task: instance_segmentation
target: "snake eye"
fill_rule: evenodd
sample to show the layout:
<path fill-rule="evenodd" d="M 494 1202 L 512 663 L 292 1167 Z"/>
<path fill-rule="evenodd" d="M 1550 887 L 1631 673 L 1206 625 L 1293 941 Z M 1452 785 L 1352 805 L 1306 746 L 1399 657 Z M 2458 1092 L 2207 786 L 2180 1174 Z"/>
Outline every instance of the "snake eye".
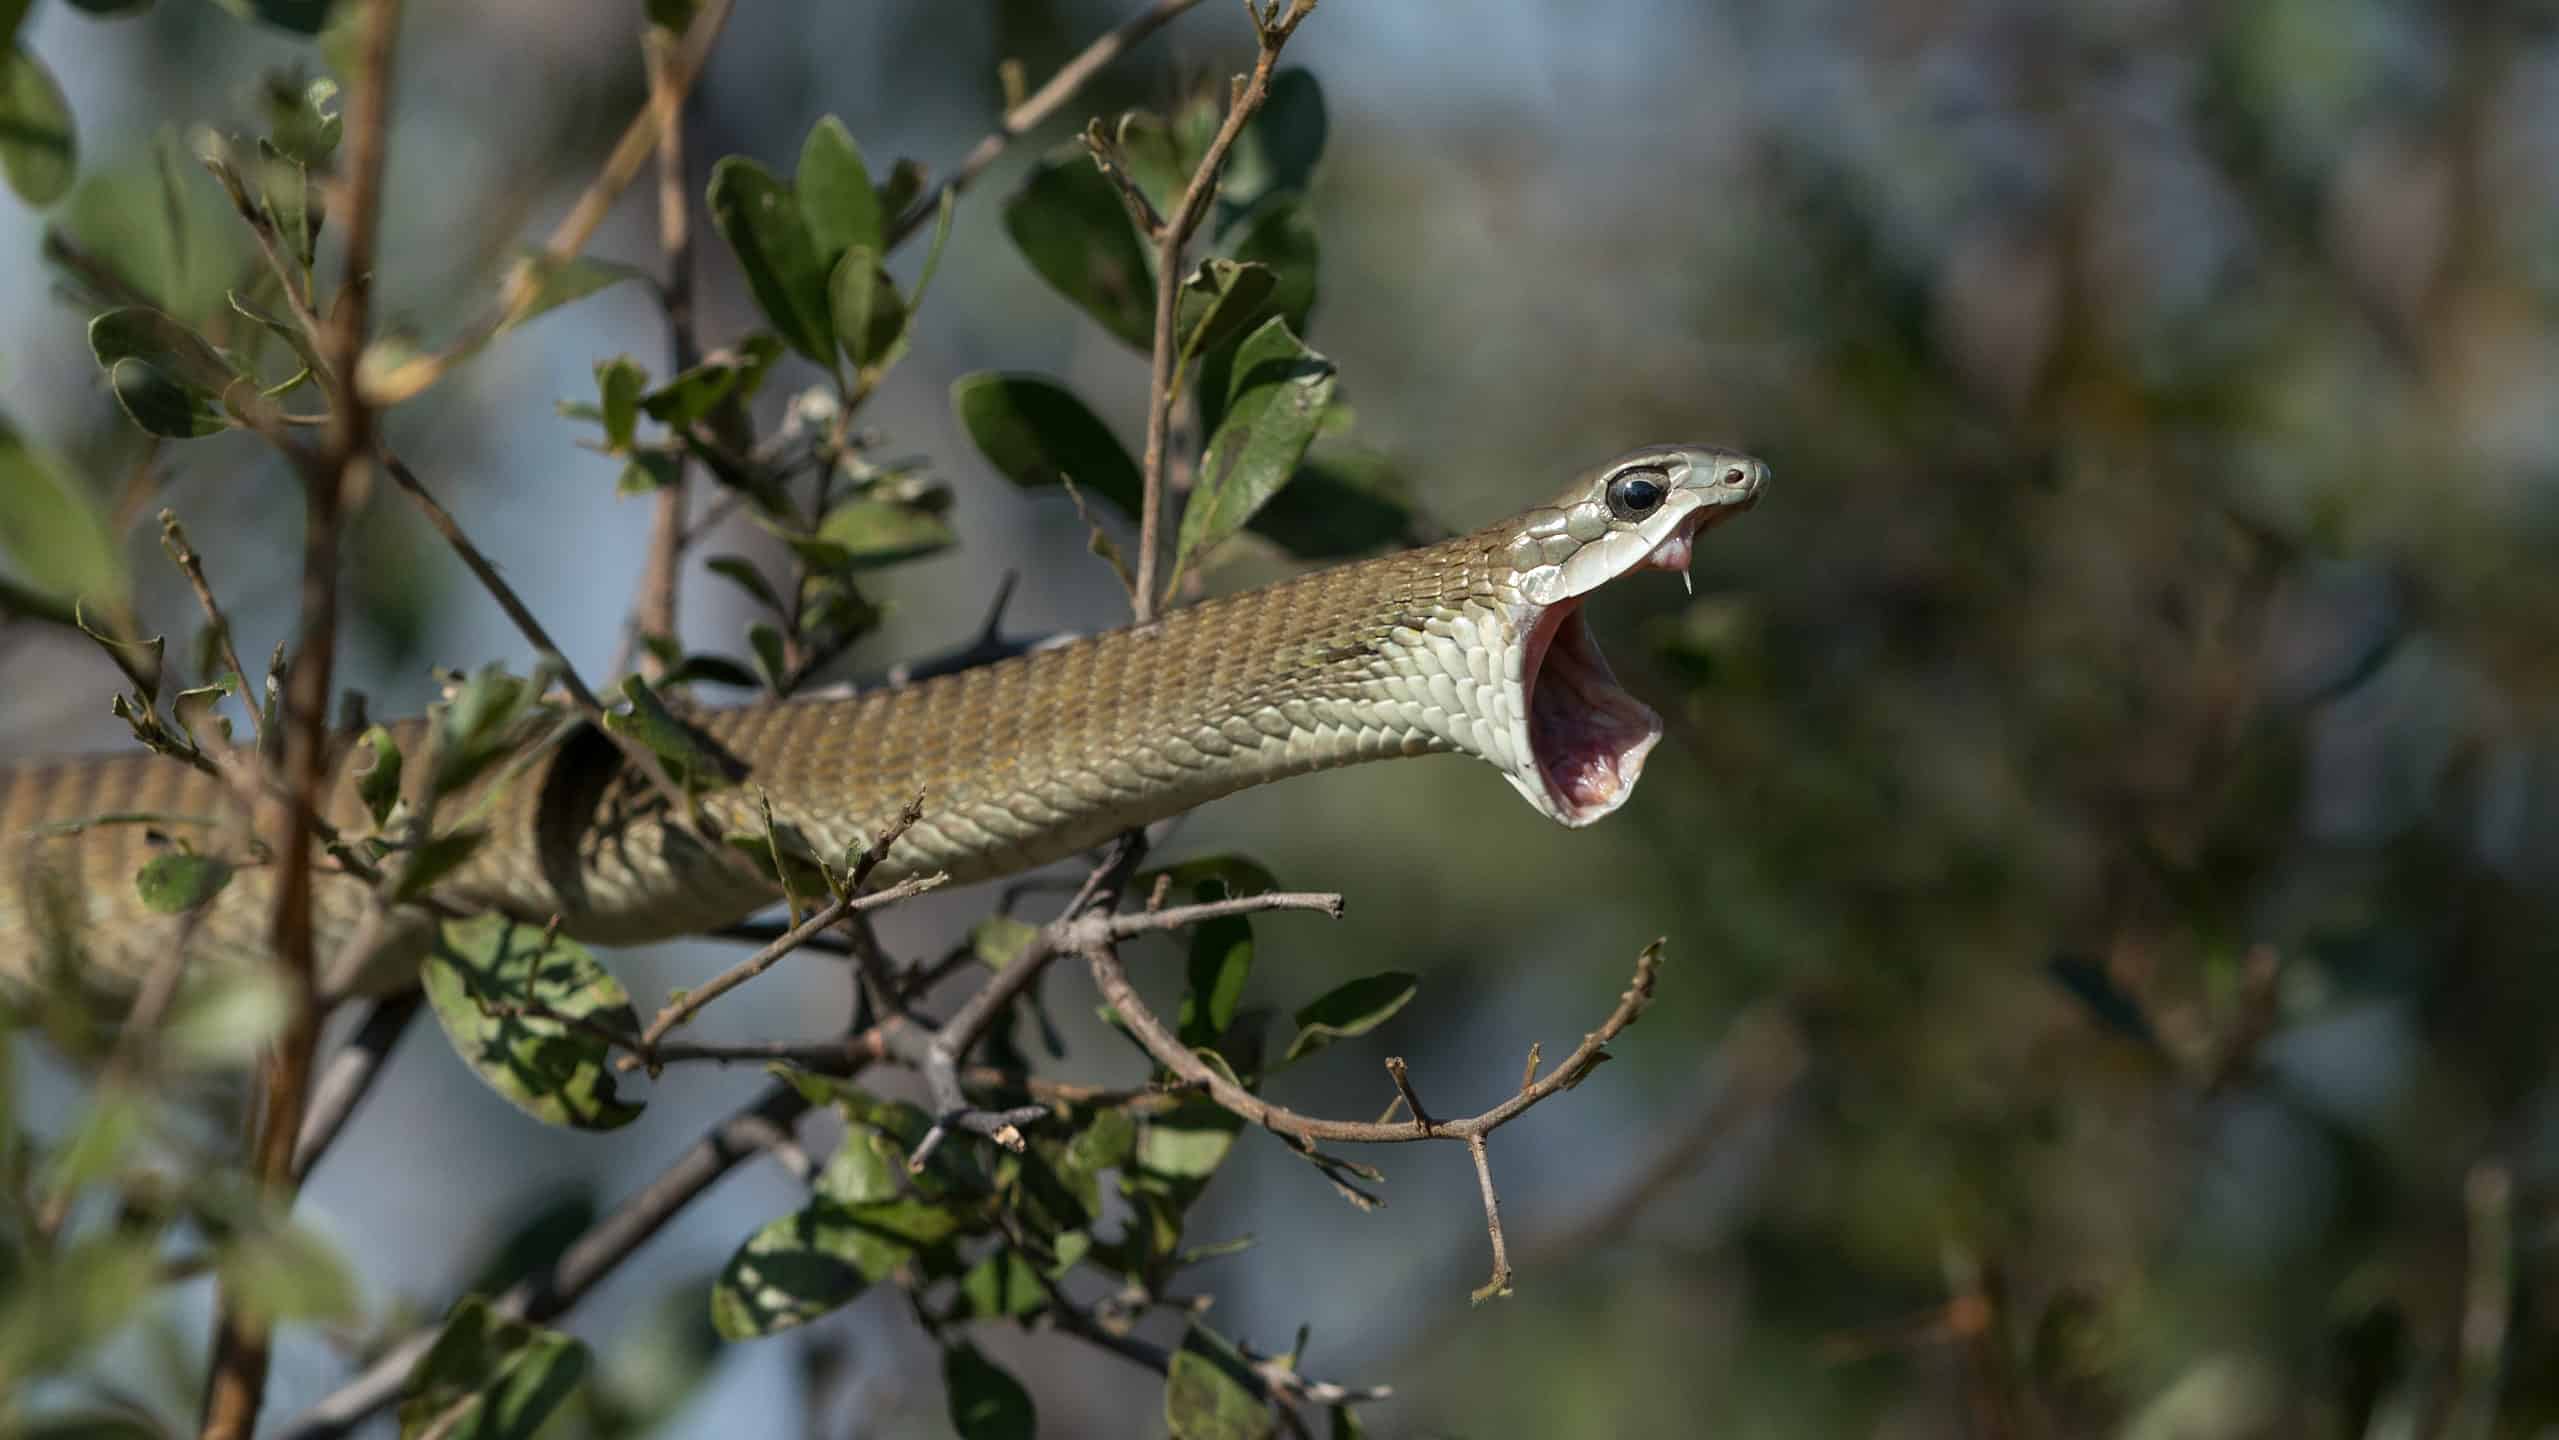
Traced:
<path fill-rule="evenodd" d="M 1650 470 L 1634 470 L 1611 479 L 1606 492 L 1606 500 L 1611 513 L 1620 520 L 1629 521 L 1639 520 L 1657 508 L 1668 493 L 1661 472 Z"/>

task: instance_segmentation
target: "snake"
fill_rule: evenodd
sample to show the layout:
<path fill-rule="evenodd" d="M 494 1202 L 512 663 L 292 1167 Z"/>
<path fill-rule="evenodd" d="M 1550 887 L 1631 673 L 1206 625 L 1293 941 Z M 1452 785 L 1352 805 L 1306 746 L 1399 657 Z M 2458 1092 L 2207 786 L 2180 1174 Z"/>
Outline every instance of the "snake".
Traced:
<path fill-rule="evenodd" d="M 1169 610 L 1159 618 L 923 680 L 853 694 L 685 709 L 680 722 L 725 773 L 689 817 L 606 734 L 582 726 L 451 806 L 487 827 L 479 847 L 430 892 L 441 912 L 501 911 L 585 942 L 620 947 L 692 934 L 744 920 L 781 898 L 775 878 L 720 852 L 719 833 L 785 834 L 820 857 L 857 851 L 916 802 L 920 813 L 876 860 L 873 885 L 937 873 L 963 884 L 1039 867 L 1242 789 L 1332 767 L 1444 752 L 1490 762 L 1539 815 L 1585 827 L 1624 804 L 1664 729 L 1659 716 L 1619 685 L 1582 612 L 1587 598 L 1612 581 L 1646 569 L 1688 573 L 1698 535 L 1755 504 L 1770 473 L 1762 460 L 1713 445 L 1643 446 L 1580 472 L 1553 498 L 1473 531 Z M 0 769 L 0 989 L 71 982 L 94 994 L 131 994 L 178 943 L 190 967 L 269 957 L 275 867 L 260 863 L 238 788 L 182 760 L 136 751 L 38 761 Z M 324 989 L 377 994 L 409 983 L 432 938 L 435 914 L 413 902 L 323 974 Z M 148 908 L 135 883 L 143 866 L 178 843 L 196 851 L 228 844 L 237 867 L 229 884 L 183 917 Z M 325 860 L 314 863 L 315 954 L 351 949 L 377 888 Z M 352 743 L 343 745 L 318 810 L 336 826 L 365 828 Z M 413 761 L 427 728 L 413 720 L 387 729 Z"/>

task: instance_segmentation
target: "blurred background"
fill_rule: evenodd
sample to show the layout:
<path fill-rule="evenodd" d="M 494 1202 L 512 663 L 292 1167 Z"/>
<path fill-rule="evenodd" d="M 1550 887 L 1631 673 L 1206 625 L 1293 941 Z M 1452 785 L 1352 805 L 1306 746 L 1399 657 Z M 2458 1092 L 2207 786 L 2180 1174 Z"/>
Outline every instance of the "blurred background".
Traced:
<path fill-rule="evenodd" d="M 1695 437 L 1752 450 L 1776 470 L 1767 503 L 1701 547 L 1694 600 L 1666 580 L 1616 587 L 1593 611 L 1620 674 L 1671 729 L 1627 809 L 1584 833 L 1548 826 L 1481 767 L 1449 759 L 1332 773 L 1219 801 L 1176 833 L 1169 854 L 1249 849 L 1291 886 L 1345 891 L 1347 921 L 1265 921 L 1255 995 L 1287 1009 L 1337 981 L 1391 966 L 1423 977 L 1410 1008 L 1281 1084 L 1299 1109 L 1367 1119 L 1390 1097 L 1378 1058 L 1400 1053 L 1435 1109 L 1470 1112 L 1509 1091 L 1531 1040 L 1558 1055 L 1607 1012 L 1645 941 L 1670 937 L 1661 999 L 1594 1080 L 1494 1138 L 1519 1293 L 1470 1308 L 1488 1258 L 1472 1173 L 1456 1146 L 1376 1152 L 1390 1207 L 1362 1215 L 1265 1137 L 1246 1136 L 1191 1232 L 1258 1243 L 1198 1273 L 1224 1330 L 1277 1350 L 1305 1323 L 1314 1374 L 1397 1389 L 1369 1418 L 1376 1435 L 2553 1435 L 2559 1421 L 2559 733 L 2559 12 L 2531 3 L 1628 0 L 1491 6 L 1330 0 L 1288 51 L 1322 83 L 1331 135 L 1309 202 L 1324 260 L 1309 341 L 1338 363 L 1359 436 L 1432 519 L 1471 527 L 1634 443 Z M 187 522 L 253 656 L 288 633 L 301 511 L 290 475 L 246 435 L 146 453 L 103 389 L 40 244 L 49 220 L 111 248 L 119 209 L 156 196 L 155 133 L 248 125 L 259 76 L 315 52 L 207 6 L 169 2 L 122 21 L 39 4 L 21 38 L 58 76 L 80 121 L 81 185 L 55 212 L 0 206 L 0 397 L 123 538 L 149 629 L 191 625 L 187 593 L 135 520 L 165 502 Z M 1168 106 L 1250 59 L 1242 16 L 1208 4 L 1122 60 L 966 196 L 914 348 L 865 417 L 954 488 L 958 549 L 897 573 L 857 673 L 967 640 L 1008 570 L 1020 632 L 1114 624 L 1125 603 L 1070 507 L 997 478 L 950 414 L 951 379 L 990 366 L 1060 376 L 1135 445 L 1146 366 L 1040 282 L 1003 232 L 1001 197 L 1088 116 Z M 403 39 L 378 314 L 441 337 L 565 208 L 643 99 L 636 7 L 455 3 L 412 5 Z M 303 1205 L 355 1261 L 371 1313 L 434 1312 L 528 1221 L 619 1199 L 762 1083 L 756 1074 L 675 1069 L 614 1136 L 548 1132 L 492 1096 L 422 1027 Z M 594 363 L 626 351 L 663 372 L 665 331 L 647 295 L 622 286 L 540 320 L 389 421 L 390 434 L 591 675 L 612 658 L 649 523 L 552 402 L 592 397 Z M 942 174 L 995 122 L 1007 58 L 1037 83 L 1132 6 L 1037 0 L 742 6 L 698 90 L 688 135 L 696 176 L 733 151 L 784 170 L 819 115 Z M 807 1332 L 733 1347 L 664 1434 L 947 1435 L 933 1346 L 885 1290 Z M 414 514 L 377 493 L 356 518 L 343 676 L 389 714 L 427 701 L 430 669 L 530 654 Z M 569 1318 L 612 1355 L 799 1192 L 769 1163 L 741 1170 Z M 0 628 L 0 758 L 113 744 L 112 671 L 76 634 Z M 1070 1340 L 981 1329 L 1059 1436 L 1161 1433 L 1160 1380 Z M 784 1038 L 845 1007 L 840 973 L 780 971 L 709 1015 L 704 1038 Z M 1070 971 L 1049 982 L 1075 1079 L 1140 1078 Z M 271 1416 L 317 1399 L 349 1371 L 329 1340 L 297 1336 L 281 1357 Z M 966 893 L 891 912 L 891 947 L 932 954 L 986 907 Z M 715 345 L 753 323 L 735 268 L 705 232 L 701 333 Z M 185 187 L 206 286 L 248 242 L 200 172 Z M 725 952 L 669 946 L 613 958 L 644 1006 Z M 687 642 L 734 651 L 746 617 L 723 587 L 688 585 Z M 595 253 L 655 264 L 645 184 L 618 209 Z M 1287 562 L 1246 546 L 1210 586 L 1258 584 Z M 1168 949 L 1136 957 L 1151 989 L 1178 983 Z M 201 1344 L 205 1297 L 168 1323 Z M 740 525 L 713 549 L 774 544 Z"/>

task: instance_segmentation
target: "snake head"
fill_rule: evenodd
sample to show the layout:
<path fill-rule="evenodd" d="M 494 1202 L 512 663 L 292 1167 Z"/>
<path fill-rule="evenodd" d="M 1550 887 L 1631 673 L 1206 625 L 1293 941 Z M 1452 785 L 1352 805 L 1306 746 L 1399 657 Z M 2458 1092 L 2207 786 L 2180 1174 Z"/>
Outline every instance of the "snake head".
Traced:
<path fill-rule="evenodd" d="M 1585 597 L 1621 576 L 1649 568 L 1687 574 L 1698 534 L 1754 505 L 1768 478 L 1768 466 L 1755 458 L 1707 445 L 1661 445 L 1632 451 L 1582 473 L 1550 503 L 1517 518 L 1506 548 L 1518 596 L 1525 762 L 1503 767 L 1511 784 L 1545 815 L 1567 825 L 1583 826 L 1615 810 L 1630 794 L 1647 755 L 1662 733 L 1660 716 L 1619 686 L 1580 612 Z"/>

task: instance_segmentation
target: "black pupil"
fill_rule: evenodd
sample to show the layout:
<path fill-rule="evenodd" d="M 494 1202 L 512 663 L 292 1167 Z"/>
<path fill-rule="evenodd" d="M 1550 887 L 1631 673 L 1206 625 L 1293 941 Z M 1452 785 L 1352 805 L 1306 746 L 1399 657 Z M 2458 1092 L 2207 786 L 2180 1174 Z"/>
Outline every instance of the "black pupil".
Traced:
<path fill-rule="evenodd" d="M 1663 488 L 1657 481 L 1642 477 L 1631 477 L 1620 481 L 1619 499 L 1622 506 L 1628 511 L 1640 513 L 1654 508 L 1662 498 Z"/>

